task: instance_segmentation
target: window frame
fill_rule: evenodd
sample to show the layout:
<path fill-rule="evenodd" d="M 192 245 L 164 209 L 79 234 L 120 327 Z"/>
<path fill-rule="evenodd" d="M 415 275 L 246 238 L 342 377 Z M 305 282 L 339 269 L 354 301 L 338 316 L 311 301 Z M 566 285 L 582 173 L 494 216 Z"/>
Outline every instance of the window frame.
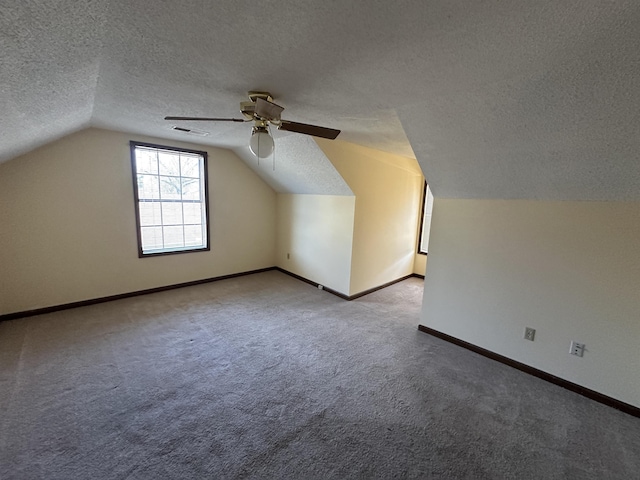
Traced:
<path fill-rule="evenodd" d="M 422 249 L 424 230 L 425 210 L 427 206 L 427 193 L 428 183 L 425 179 L 423 190 L 422 199 L 421 213 L 420 218 L 419 235 L 418 242 L 416 252 L 418 254 L 427 256 L 429 251 L 423 251 Z"/>
<path fill-rule="evenodd" d="M 132 172 L 132 176 L 136 225 L 136 231 L 138 247 L 138 257 L 143 258 L 208 251 L 210 251 L 210 244 L 211 240 L 210 231 L 209 201 L 208 154 L 206 151 L 202 151 L 137 141 L 130 140 L 130 156 Z M 205 211 L 204 217 L 206 224 L 204 228 L 206 236 L 206 245 L 202 247 L 187 248 L 185 247 L 179 247 L 179 249 L 166 251 L 157 251 L 149 253 L 144 253 L 142 242 L 142 232 L 139 206 L 140 202 L 137 177 L 138 173 L 136 165 L 136 147 L 143 147 L 173 152 L 193 154 L 201 156 L 203 161 L 202 176 L 203 174 L 203 188 L 204 200 L 203 200 Z"/>

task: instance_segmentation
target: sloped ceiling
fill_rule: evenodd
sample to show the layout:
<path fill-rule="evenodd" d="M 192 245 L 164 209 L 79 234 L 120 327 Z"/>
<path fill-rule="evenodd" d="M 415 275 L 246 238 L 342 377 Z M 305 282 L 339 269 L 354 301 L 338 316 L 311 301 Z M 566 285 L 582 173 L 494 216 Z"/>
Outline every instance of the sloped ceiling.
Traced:
<path fill-rule="evenodd" d="M 634 0 L 611 2 L 591 0 L 517 2 L 513 1 L 354 1 L 276 0 L 265 2 L 192 0 L 187 2 L 126 0 L 94 1 L 56 0 L 0 1 L 0 109 L 0 159 L 5 160 L 88 125 L 232 148 L 241 154 L 249 139 L 248 124 L 186 124 L 210 133 L 207 137 L 186 137 L 170 130 L 164 115 L 238 116 L 238 104 L 250 89 L 267 89 L 286 110 L 282 117 L 344 130 L 339 139 L 418 159 L 437 197 L 640 200 L 640 4 Z M 313 172 L 314 153 L 300 157 L 302 142 L 285 137 L 278 154 L 283 165 L 298 165 L 300 172 Z M 304 184 L 330 182 L 318 173 L 305 177 Z"/>
<path fill-rule="evenodd" d="M 268 158 L 258 160 L 250 151 L 248 146 L 237 147 L 233 149 L 236 154 L 271 186 L 275 191 L 283 193 L 352 196 L 353 192 L 311 136 L 289 134 L 281 135 L 282 132 L 274 132 L 276 148 L 275 154 Z"/>
<path fill-rule="evenodd" d="M 91 121 L 99 72 L 106 6 L 100 2 L 88 2 L 6 1 L 2 0 L 0 6 L 0 160 L 5 160 L 89 125 Z"/>

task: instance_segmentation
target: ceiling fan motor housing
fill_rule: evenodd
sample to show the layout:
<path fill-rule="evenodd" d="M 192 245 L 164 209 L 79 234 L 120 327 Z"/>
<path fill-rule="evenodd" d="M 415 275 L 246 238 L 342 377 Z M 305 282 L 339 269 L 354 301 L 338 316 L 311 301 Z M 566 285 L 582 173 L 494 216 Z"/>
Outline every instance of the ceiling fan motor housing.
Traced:
<path fill-rule="evenodd" d="M 249 90 L 248 95 L 252 102 L 255 103 L 258 97 L 269 102 L 273 102 L 273 98 L 271 94 L 268 92 L 254 91 L 250 91 Z"/>
<path fill-rule="evenodd" d="M 255 111 L 255 102 L 249 101 L 242 101 L 244 102 L 240 102 L 240 110 L 243 116 L 248 120 L 252 120 L 254 119 Z"/>

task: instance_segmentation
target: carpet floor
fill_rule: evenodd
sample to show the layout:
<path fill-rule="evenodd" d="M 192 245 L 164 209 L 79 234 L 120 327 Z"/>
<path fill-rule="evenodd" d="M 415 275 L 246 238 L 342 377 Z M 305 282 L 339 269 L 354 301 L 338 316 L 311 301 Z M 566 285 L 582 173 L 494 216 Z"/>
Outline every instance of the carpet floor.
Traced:
<path fill-rule="evenodd" d="M 366 478 L 545 479 L 640 479 L 640 420 L 416 330 L 424 282 L 413 278 L 349 303 L 274 270 L 253 275 L 50 314 L 0 323 L 0 479 L 327 479 Z"/>

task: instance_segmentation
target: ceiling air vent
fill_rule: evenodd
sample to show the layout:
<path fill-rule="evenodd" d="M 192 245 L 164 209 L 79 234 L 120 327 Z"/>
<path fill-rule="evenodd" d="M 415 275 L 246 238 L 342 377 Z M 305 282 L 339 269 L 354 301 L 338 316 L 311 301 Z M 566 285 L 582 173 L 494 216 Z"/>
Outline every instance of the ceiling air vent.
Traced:
<path fill-rule="evenodd" d="M 173 130 L 193 135 L 200 136 L 206 136 L 210 133 L 204 131 L 196 130 L 183 127 L 175 126 L 175 125 L 171 127 Z"/>

